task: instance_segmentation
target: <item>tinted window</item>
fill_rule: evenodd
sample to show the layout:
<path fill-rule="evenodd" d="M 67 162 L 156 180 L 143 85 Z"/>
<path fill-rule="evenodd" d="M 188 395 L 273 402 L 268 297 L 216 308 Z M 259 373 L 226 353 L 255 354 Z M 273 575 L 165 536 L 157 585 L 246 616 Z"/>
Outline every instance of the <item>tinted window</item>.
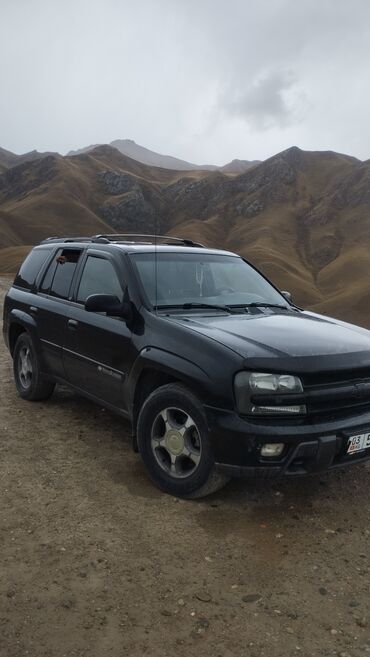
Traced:
<path fill-rule="evenodd" d="M 40 286 L 39 291 L 43 293 L 49 293 L 50 288 L 53 280 L 56 269 L 58 264 L 57 259 L 57 254 L 56 257 L 52 259 L 52 260 L 47 269 Z"/>
<path fill-rule="evenodd" d="M 52 249 L 50 248 L 40 248 L 36 249 L 33 249 L 22 264 L 13 284 L 23 288 L 30 289 L 34 286 L 35 280 L 42 267 L 51 253 Z"/>
<path fill-rule="evenodd" d="M 136 254 L 131 256 L 135 263 L 145 291 L 152 304 L 164 305 L 190 303 L 206 303 L 222 305 L 233 305 L 237 306 L 257 302 L 262 302 L 288 305 L 286 301 L 272 286 L 267 280 L 238 256 L 201 253 L 155 253 Z"/>
<path fill-rule="evenodd" d="M 95 294 L 108 294 L 117 296 L 122 302 L 123 298 L 123 292 L 115 270 L 111 262 L 106 259 L 90 256 L 87 259 L 82 275 L 77 296 L 77 301 L 84 303 L 88 296 Z"/>
<path fill-rule="evenodd" d="M 72 280 L 81 252 L 81 251 L 73 249 L 65 249 L 56 256 L 56 263 L 55 271 L 50 290 L 50 295 L 65 299 L 68 298 Z M 49 272 L 47 272 L 46 277 L 47 277 Z"/>

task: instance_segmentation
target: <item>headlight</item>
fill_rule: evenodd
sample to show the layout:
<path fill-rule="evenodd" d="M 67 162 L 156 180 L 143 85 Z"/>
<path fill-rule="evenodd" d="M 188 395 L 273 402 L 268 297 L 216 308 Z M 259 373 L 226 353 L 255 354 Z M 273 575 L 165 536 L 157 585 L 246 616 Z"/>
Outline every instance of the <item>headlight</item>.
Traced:
<path fill-rule="evenodd" d="M 244 414 L 265 415 L 300 415 L 306 413 L 306 407 L 302 399 L 303 388 L 301 380 L 295 376 L 287 374 L 276 374 L 253 372 L 239 372 L 235 378 L 235 392 L 237 407 L 240 413 Z"/>
<path fill-rule="evenodd" d="M 253 373 L 242 372 L 241 375 L 247 375 L 249 381 L 249 385 L 252 391 L 263 392 L 277 392 L 281 393 L 288 392 L 303 392 L 302 384 L 299 378 L 291 375 L 283 375 L 260 373 L 251 372 Z"/>

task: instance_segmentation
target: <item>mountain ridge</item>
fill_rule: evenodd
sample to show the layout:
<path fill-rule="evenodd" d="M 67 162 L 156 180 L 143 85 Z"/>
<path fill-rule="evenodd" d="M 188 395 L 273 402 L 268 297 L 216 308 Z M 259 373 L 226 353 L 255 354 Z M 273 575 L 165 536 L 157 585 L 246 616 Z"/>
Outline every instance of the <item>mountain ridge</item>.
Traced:
<path fill-rule="evenodd" d="M 120 232 L 161 232 L 191 238 L 211 246 L 229 249 L 249 259 L 283 289 L 291 289 L 296 302 L 370 327 L 368 304 L 370 285 L 367 274 L 370 263 L 370 160 L 363 162 L 350 156 L 329 151 L 305 151 L 293 146 L 241 173 L 232 175 L 223 171 L 190 170 L 183 171 L 153 167 L 140 163 L 107 144 L 87 152 L 71 156 L 52 155 L 15 166 L 0 174 L 0 271 L 13 271 L 29 246 L 50 235 L 69 235 Z"/>
<path fill-rule="evenodd" d="M 234 160 L 222 166 L 218 166 L 209 164 L 200 165 L 194 164 L 173 156 L 168 155 L 164 155 L 146 148 L 138 144 L 133 139 L 118 139 L 107 144 L 119 150 L 123 154 L 144 164 L 157 167 L 182 171 L 203 170 L 208 170 L 212 171 L 219 170 L 223 170 L 232 173 L 243 172 L 260 161 L 258 160 L 249 161 L 245 160 Z M 96 144 L 84 148 L 68 152 L 66 156 L 73 156 L 92 151 L 100 145 Z"/>

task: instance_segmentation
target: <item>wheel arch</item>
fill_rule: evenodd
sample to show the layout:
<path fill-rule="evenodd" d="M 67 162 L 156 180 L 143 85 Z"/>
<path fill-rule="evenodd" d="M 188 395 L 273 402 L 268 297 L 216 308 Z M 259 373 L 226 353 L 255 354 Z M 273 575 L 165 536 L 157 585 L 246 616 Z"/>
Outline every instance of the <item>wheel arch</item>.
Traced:
<path fill-rule="evenodd" d="M 126 385 L 129 392 L 130 405 L 132 422 L 133 436 L 135 436 L 137 421 L 140 409 L 145 400 L 154 390 L 163 385 L 170 383 L 179 383 L 184 385 L 190 389 L 197 395 L 202 398 L 204 390 L 209 379 L 207 375 L 199 366 L 194 363 L 169 352 L 154 348 L 149 348 L 140 354 L 131 372 Z"/>
<path fill-rule="evenodd" d="M 9 346 L 9 350 L 12 357 L 13 357 L 16 343 L 19 337 L 23 333 L 28 333 L 27 329 L 22 323 L 14 322 L 10 325 L 8 334 Z"/>
<path fill-rule="evenodd" d="M 35 349 L 41 361 L 42 361 L 42 352 L 40 339 L 37 330 L 37 325 L 35 319 L 27 313 L 19 309 L 13 309 L 10 314 L 9 317 L 8 336 L 9 348 L 11 354 L 13 357 L 16 342 L 19 336 L 23 333 L 27 333 L 32 340 Z"/>

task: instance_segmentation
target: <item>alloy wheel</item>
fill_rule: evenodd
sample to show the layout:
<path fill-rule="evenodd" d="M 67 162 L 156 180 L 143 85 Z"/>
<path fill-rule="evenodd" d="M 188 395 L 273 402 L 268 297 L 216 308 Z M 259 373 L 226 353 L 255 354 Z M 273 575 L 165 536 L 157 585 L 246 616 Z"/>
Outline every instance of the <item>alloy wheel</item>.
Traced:
<path fill-rule="evenodd" d="M 178 408 L 164 408 L 156 417 L 152 425 L 151 438 L 151 448 L 157 462 L 161 468 L 174 478 L 184 478 L 193 474 L 197 468 L 201 457 L 201 441 L 200 434 L 195 422 L 188 413 Z"/>

